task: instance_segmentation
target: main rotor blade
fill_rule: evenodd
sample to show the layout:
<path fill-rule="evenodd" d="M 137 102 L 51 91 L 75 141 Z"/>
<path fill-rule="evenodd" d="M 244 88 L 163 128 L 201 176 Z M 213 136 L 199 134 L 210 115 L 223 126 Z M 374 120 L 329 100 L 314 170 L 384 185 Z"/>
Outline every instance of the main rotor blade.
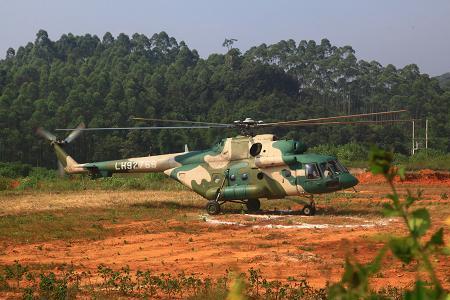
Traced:
<path fill-rule="evenodd" d="M 79 124 L 76 129 L 72 132 L 65 138 L 65 142 L 68 143 L 72 142 L 75 139 L 81 134 L 81 130 L 85 128 L 85 124 L 83 122 Z"/>
<path fill-rule="evenodd" d="M 134 120 L 143 121 L 147 121 L 166 122 L 178 123 L 195 124 L 213 125 L 217 125 L 228 126 L 229 124 L 220 123 L 210 122 L 195 121 L 177 120 L 163 119 L 151 118 L 133 117 L 130 119 Z"/>
<path fill-rule="evenodd" d="M 358 114 L 350 115 L 338 116 L 308 119 L 289 121 L 285 121 L 269 123 L 266 123 L 258 125 L 258 127 L 273 126 L 286 125 L 291 124 L 310 123 L 319 121 L 334 120 L 363 117 L 372 116 L 397 114 L 408 111 L 406 110 L 399 110 L 395 111 L 380 112 L 372 113 Z"/>
<path fill-rule="evenodd" d="M 220 128 L 227 128 L 232 127 L 231 125 L 223 126 L 217 126 L 211 125 L 209 126 L 178 126 L 156 127 L 114 127 L 92 128 L 88 128 L 78 129 L 81 131 L 93 131 L 112 130 L 149 130 L 170 129 L 199 129 Z M 54 130 L 59 131 L 70 131 L 75 129 L 71 129 L 59 128 Z"/>
<path fill-rule="evenodd" d="M 56 136 L 44 129 L 45 128 L 39 127 L 36 131 L 37 134 L 46 139 L 50 141 L 56 141 Z"/>
<path fill-rule="evenodd" d="M 373 124 L 374 125 L 378 124 L 391 123 L 399 123 L 417 121 L 421 119 L 409 119 L 407 120 L 391 120 L 369 121 L 342 121 L 320 122 L 303 123 L 295 124 L 290 124 L 278 125 L 276 126 L 283 127 L 295 127 L 306 126 L 325 125 L 334 125 L 338 124 L 347 125 L 345 124 L 352 125 L 369 125 Z"/>

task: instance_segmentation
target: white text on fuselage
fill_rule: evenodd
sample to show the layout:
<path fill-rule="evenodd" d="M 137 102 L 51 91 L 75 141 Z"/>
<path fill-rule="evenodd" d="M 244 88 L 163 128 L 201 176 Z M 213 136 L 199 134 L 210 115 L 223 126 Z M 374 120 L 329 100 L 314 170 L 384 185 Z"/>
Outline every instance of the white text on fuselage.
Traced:
<path fill-rule="evenodd" d="M 157 168 L 156 167 L 156 161 L 149 161 L 140 163 L 131 161 L 126 161 L 128 162 L 116 162 L 114 168 L 115 166 L 115 170 L 131 170 L 140 168 L 145 169 Z"/>

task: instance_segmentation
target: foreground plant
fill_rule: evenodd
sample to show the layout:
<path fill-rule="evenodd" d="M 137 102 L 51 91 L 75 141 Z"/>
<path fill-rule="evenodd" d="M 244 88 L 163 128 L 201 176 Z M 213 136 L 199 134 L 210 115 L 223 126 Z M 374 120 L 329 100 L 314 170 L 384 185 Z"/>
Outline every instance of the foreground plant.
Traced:
<path fill-rule="evenodd" d="M 417 263 L 417 267 L 427 273 L 428 277 L 427 281 L 421 278 L 421 273 L 417 271 L 418 278 L 413 289 L 404 291 L 403 299 L 450 299 L 450 295 L 443 288 L 432 265 L 430 256 L 441 253 L 448 256 L 448 248 L 444 249 L 443 228 L 438 229 L 428 240 L 424 239 L 432 224 L 428 210 L 424 208 L 412 209 L 413 204 L 422 197 L 422 192 L 418 191 L 416 197 L 408 190 L 407 194 L 402 200 L 394 184 L 394 179 L 397 175 L 404 179 L 404 170 L 393 166 L 393 153 L 376 148 L 369 153 L 370 167 L 372 174 L 380 174 L 385 177 L 393 192 L 386 196 L 392 201 L 384 204 L 383 211 L 386 217 L 399 217 L 403 219 L 407 232 L 405 236 L 400 237 L 392 236 L 387 243 L 379 252 L 373 261 L 367 264 L 352 262 L 348 257 L 345 264 L 345 270 L 341 281 L 330 288 L 328 296 L 332 299 L 379 299 L 383 297 L 370 291 L 369 278 L 377 273 L 381 267 L 382 260 L 389 249 L 396 258 L 406 264 Z"/>

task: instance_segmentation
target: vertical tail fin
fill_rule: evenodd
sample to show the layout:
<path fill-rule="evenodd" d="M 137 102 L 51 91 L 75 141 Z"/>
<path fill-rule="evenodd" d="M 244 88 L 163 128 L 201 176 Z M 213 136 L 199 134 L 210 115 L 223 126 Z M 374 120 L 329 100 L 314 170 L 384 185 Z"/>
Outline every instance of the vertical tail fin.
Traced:
<path fill-rule="evenodd" d="M 58 160 L 58 162 L 62 167 L 65 172 L 70 174 L 71 173 L 80 173 L 80 171 L 84 171 L 84 169 L 78 167 L 78 162 L 77 162 L 70 156 L 69 156 L 59 144 L 53 143 L 53 147 Z"/>

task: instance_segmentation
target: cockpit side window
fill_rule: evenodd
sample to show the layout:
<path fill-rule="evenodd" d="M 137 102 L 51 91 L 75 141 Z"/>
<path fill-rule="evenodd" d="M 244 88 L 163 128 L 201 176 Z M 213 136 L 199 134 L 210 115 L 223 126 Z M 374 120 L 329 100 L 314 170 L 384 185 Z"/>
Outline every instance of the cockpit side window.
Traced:
<path fill-rule="evenodd" d="M 317 164 L 313 163 L 308 163 L 310 164 L 305 164 L 305 168 L 306 174 L 307 179 L 317 179 L 321 177 L 318 169 Z"/>
<path fill-rule="evenodd" d="M 335 174 L 337 173 L 335 169 L 329 162 L 324 162 L 319 164 L 321 170 L 324 177 L 330 177 Z"/>

